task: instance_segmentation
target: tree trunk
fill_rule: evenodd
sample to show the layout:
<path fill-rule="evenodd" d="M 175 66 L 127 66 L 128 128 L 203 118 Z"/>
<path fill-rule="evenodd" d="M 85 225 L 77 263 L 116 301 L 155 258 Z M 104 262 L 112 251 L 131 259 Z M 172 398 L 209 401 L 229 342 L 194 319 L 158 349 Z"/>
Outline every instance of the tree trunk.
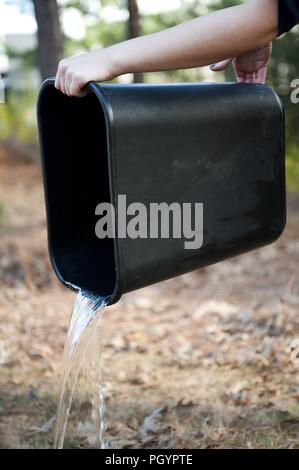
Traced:
<path fill-rule="evenodd" d="M 128 35 L 129 39 L 135 38 L 140 36 L 140 18 L 137 0 L 127 0 L 128 9 L 129 13 L 128 28 Z M 135 73 L 134 76 L 134 82 L 137 83 L 143 83 L 144 79 L 143 73 Z"/>
<path fill-rule="evenodd" d="M 38 59 L 40 72 L 42 79 L 55 75 L 57 70 L 58 63 L 63 55 L 63 37 L 60 24 L 57 0 L 33 0 L 35 15 L 38 27 Z"/>

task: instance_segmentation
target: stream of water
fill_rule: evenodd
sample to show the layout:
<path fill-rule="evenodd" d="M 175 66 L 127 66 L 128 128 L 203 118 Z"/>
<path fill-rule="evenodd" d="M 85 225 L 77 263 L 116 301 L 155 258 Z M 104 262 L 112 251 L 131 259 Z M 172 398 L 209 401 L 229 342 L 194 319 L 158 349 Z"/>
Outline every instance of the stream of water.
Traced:
<path fill-rule="evenodd" d="M 59 449 L 63 448 L 72 403 L 75 396 L 76 384 L 78 396 L 76 400 L 77 408 L 84 403 L 89 403 L 90 416 L 77 423 L 75 432 L 80 436 L 82 444 L 95 448 L 107 448 L 103 434 L 105 429 L 104 410 L 105 412 L 102 376 L 100 342 L 100 323 L 108 298 L 92 298 L 79 292 L 77 296 L 71 317 L 66 340 L 63 359 L 63 371 L 60 389 L 60 395 L 57 413 L 54 448 Z M 80 419 L 80 413 L 76 412 L 76 418 Z"/>

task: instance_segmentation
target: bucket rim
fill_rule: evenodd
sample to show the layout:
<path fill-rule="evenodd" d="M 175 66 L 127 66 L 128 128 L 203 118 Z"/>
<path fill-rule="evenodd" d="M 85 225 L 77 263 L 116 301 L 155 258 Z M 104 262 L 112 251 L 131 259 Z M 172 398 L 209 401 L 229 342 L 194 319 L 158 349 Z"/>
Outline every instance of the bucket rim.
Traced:
<path fill-rule="evenodd" d="M 114 181 L 116 181 L 115 175 L 112 174 L 115 172 L 115 166 L 112 162 L 114 155 L 114 119 L 113 110 L 110 101 L 101 84 L 93 82 L 89 82 L 87 87 L 91 93 L 95 95 L 101 106 L 104 115 L 106 131 L 107 146 L 107 150 L 110 196 L 112 203 L 115 203 L 117 196 Z M 55 85 L 55 77 L 50 77 L 43 81 L 40 87 L 37 99 L 37 118 L 41 158 L 41 163 L 44 186 L 45 202 L 47 217 L 48 250 L 51 263 L 54 271 L 61 283 L 75 291 L 75 287 L 73 286 L 63 278 L 57 265 L 52 249 L 50 223 L 48 215 L 49 211 L 49 202 L 47 196 L 47 188 L 45 162 L 45 154 L 42 135 L 41 120 L 41 104 L 45 90 Z M 120 274 L 123 262 L 122 255 L 122 240 L 116 235 L 113 240 L 114 247 L 115 283 L 113 292 L 109 297 L 107 306 L 117 303 L 123 293 L 123 283 Z M 84 98 L 68 97 L 71 99 L 78 99 L 83 100 Z"/>

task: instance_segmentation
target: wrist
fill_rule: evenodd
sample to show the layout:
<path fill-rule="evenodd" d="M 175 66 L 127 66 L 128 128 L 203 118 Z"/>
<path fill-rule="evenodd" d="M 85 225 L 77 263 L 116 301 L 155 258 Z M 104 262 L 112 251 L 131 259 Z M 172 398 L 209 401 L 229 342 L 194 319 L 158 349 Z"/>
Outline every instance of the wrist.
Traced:
<path fill-rule="evenodd" d="M 125 53 L 121 53 L 120 48 L 121 44 L 116 44 L 108 47 L 103 50 L 105 53 L 107 65 L 109 75 L 110 75 L 111 79 L 113 79 L 127 72 L 124 62 L 123 58 Z"/>

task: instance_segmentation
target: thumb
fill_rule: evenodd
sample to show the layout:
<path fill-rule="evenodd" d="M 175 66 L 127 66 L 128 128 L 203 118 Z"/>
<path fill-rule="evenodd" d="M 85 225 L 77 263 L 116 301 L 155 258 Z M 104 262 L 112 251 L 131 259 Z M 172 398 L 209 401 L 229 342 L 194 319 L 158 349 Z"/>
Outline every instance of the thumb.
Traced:
<path fill-rule="evenodd" d="M 232 63 L 233 59 L 231 58 L 219 62 L 210 66 L 210 70 L 211 70 L 215 72 L 222 71 L 226 69 L 228 65 L 230 65 Z"/>

